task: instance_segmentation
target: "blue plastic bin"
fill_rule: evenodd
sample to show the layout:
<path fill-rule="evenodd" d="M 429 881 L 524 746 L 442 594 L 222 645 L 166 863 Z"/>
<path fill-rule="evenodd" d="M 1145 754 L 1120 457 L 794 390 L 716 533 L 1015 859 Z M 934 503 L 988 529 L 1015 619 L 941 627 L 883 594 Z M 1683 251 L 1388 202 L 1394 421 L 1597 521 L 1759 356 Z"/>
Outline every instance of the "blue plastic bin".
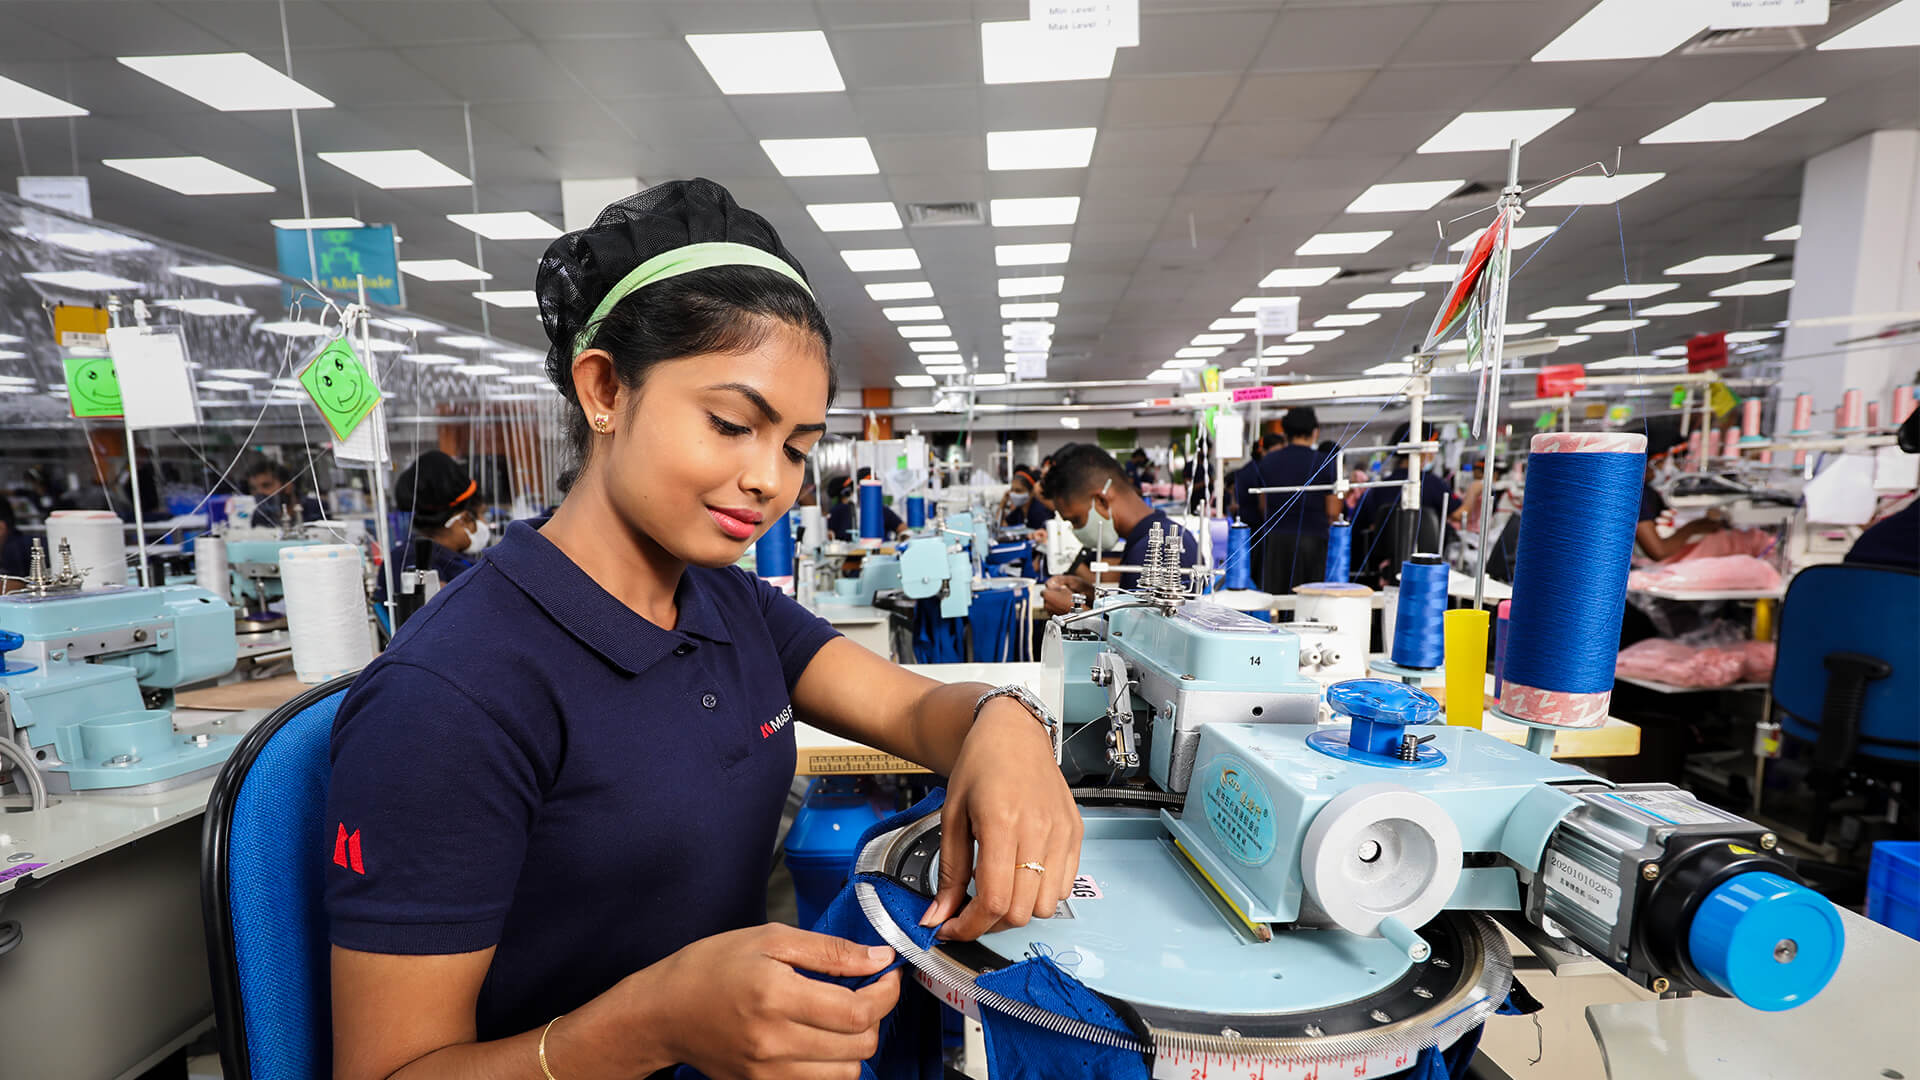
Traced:
<path fill-rule="evenodd" d="M 894 811 L 890 801 L 877 806 L 871 782 L 861 778 L 827 777 L 814 779 L 788 833 L 784 846 L 786 862 L 795 886 L 798 925 L 810 930 L 844 885 L 855 861 L 859 839 L 866 829 Z"/>
<path fill-rule="evenodd" d="M 1870 865 L 1867 895 L 1867 915 L 1871 920 L 1920 941 L 1920 842 L 1883 841 L 1875 844 Z"/>

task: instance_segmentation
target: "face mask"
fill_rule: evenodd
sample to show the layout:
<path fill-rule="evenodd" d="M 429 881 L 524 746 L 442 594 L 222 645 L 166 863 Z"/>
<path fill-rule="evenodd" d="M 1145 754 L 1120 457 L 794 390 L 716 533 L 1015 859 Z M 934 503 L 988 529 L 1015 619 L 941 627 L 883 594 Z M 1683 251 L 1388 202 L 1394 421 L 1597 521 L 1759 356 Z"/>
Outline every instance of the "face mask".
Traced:
<path fill-rule="evenodd" d="M 1090 500 L 1086 525 L 1075 527 L 1074 534 L 1084 547 L 1096 552 L 1105 550 L 1102 544 L 1103 530 L 1110 529 L 1111 523 Z M 1099 496 L 1105 496 L 1110 488 L 1110 478 L 1100 491 Z"/>
<path fill-rule="evenodd" d="M 469 526 L 469 540 L 462 553 L 471 555 L 481 553 L 488 545 L 491 538 L 491 531 L 490 524 L 483 519 L 473 518 Z"/>
<path fill-rule="evenodd" d="M 1017 507 L 1026 505 L 1030 499 L 1030 493 L 1022 492 L 1012 492 L 1009 496 L 1010 505 Z"/>

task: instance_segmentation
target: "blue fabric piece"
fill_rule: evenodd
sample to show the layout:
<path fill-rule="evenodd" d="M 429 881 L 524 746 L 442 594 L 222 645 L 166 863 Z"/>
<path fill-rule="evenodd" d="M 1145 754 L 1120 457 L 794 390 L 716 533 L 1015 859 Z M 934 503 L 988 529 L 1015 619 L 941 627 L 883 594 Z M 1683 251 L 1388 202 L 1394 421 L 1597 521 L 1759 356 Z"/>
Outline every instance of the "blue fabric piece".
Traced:
<path fill-rule="evenodd" d="M 1138 1053 L 1101 1046 L 1025 1022 L 983 1006 L 982 1017 L 990 1075 L 996 1080 L 1149 1080 L 1149 1061 Z M 1097 995 L 1059 969 L 1049 957 L 1035 957 L 976 978 L 974 983 L 981 989 L 1130 1037 L 1130 1028 Z"/>
<path fill-rule="evenodd" d="M 246 773 L 233 806 L 227 852 L 230 919 L 251 1078 L 258 1080 L 295 1080 L 331 1074 L 330 974 L 323 878 L 336 837 L 321 825 L 328 791 L 328 741 L 344 689 L 307 706 L 275 731 Z"/>
<path fill-rule="evenodd" d="M 914 655 L 917 663 L 957 663 L 966 660 L 963 640 L 964 620 L 944 618 L 941 614 L 939 597 L 921 599 L 916 602 L 914 618 Z"/>
<path fill-rule="evenodd" d="M 975 592 L 970 604 L 968 620 L 974 661 L 979 662 L 1004 662 L 1014 659 L 1018 620 L 1017 615 L 1020 592 L 1014 589 L 992 589 Z"/>

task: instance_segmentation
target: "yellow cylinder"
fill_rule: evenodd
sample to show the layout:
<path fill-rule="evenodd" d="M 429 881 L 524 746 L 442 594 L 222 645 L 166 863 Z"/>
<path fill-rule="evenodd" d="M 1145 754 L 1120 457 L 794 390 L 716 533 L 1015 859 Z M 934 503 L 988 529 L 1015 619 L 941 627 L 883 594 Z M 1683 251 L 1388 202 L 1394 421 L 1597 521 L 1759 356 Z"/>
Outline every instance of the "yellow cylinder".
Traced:
<path fill-rule="evenodd" d="M 1760 598 L 1755 603 L 1752 636 L 1755 641 L 1771 641 L 1774 636 L 1774 627 L 1776 616 L 1776 601 L 1769 598 Z"/>
<path fill-rule="evenodd" d="M 1461 608 L 1445 611 L 1443 623 L 1446 679 L 1445 696 L 1447 723 L 1480 729 L 1483 717 L 1489 613 L 1483 609 Z"/>

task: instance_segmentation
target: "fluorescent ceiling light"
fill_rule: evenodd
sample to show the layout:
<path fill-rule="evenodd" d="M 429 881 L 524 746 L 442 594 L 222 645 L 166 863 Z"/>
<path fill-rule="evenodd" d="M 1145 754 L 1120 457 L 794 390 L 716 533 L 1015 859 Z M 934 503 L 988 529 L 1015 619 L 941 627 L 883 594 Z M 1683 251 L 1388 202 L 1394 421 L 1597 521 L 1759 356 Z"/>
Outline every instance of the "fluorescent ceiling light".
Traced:
<path fill-rule="evenodd" d="M 1529 206 L 1566 206 L 1611 204 L 1662 179 L 1667 174 L 1660 172 L 1650 173 L 1620 173 L 1610 177 L 1600 176 L 1577 176 L 1563 181 L 1529 200 Z"/>
<path fill-rule="evenodd" d="M 1286 337 L 1287 343 L 1311 343 L 1332 341 L 1344 335 L 1345 331 L 1340 329 L 1300 330 Z"/>
<path fill-rule="evenodd" d="M 1392 235 L 1391 230 L 1381 231 L 1371 231 L 1324 233 L 1316 234 L 1296 248 L 1295 255 L 1305 255 L 1356 254 L 1370 251 Z"/>
<path fill-rule="evenodd" d="M 1634 312 L 1637 316 L 1652 317 L 1686 316 L 1710 310 L 1721 306 L 1718 301 L 1702 301 L 1698 302 L 1670 302 L 1638 309 Z"/>
<path fill-rule="evenodd" d="M 1366 313 L 1343 313 L 1327 315 L 1315 320 L 1314 326 L 1323 328 L 1330 327 L 1356 327 L 1368 325 L 1382 317 L 1376 311 Z"/>
<path fill-rule="evenodd" d="M 539 352 L 523 350 L 511 350 L 507 351 L 496 351 L 491 354 L 494 359 L 510 363 L 542 363 L 547 359 L 547 354 Z"/>
<path fill-rule="evenodd" d="M 805 31 L 686 35 L 686 41 L 724 95 L 837 92 L 846 88 L 824 33 L 818 30 Z"/>
<path fill-rule="evenodd" d="M 897 209 L 892 202 L 858 202 L 854 203 L 809 204 L 805 207 L 823 232 L 866 231 L 897 229 L 904 227 Z"/>
<path fill-rule="evenodd" d="M 226 369 L 208 369 L 207 374 L 222 379 L 230 380 L 265 381 L 271 378 L 264 372 L 251 369 L 225 368 Z M 240 388 L 248 388 L 244 385 Z"/>
<path fill-rule="evenodd" d="M 1345 213 L 1373 213 L 1423 211 L 1433 207 L 1464 185 L 1466 180 L 1439 180 L 1375 184 L 1347 205 Z"/>
<path fill-rule="evenodd" d="M 381 353 L 406 351 L 407 346 L 403 343 L 377 338 L 370 338 L 363 342 L 356 342 L 355 347 L 364 349 L 369 352 Z M 544 361 L 544 355 L 540 358 Z"/>
<path fill-rule="evenodd" d="M 487 291 L 483 290 L 471 293 L 475 298 L 489 305 L 505 309 L 533 309 L 538 307 L 538 298 L 533 290 L 503 290 Z"/>
<path fill-rule="evenodd" d="M 1819 50 L 1901 47 L 1920 45 L 1920 0 L 1901 0 L 1818 45 Z"/>
<path fill-rule="evenodd" d="M 1757 296 L 1769 295 L 1791 289 L 1794 284 L 1793 279 L 1775 279 L 1771 280 L 1749 280 L 1713 290 L 1708 295 L 1716 297 Z"/>
<path fill-rule="evenodd" d="M 1316 346 L 1312 344 L 1277 344 L 1268 346 L 1261 354 L 1266 357 L 1291 357 L 1304 355 L 1314 350 Z"/>
<path fill-rule="evenodd" d="M 19 386 L 37 386 L 37 380 L 31 377 L 8 375 L 0 375 L 0 384 Z M 19 354 L 0 354 L 9 357 L 17 358 Z"/>
<path fill-rule="evenodd" d="M 971 377 L 974 385 L 1005 385 L 1008 381 L 1008 376 L 1004 373 L 983 373 L 976 373 Z"/>
<path fill-rule="evenodd" d="M 915 354 L 934 353 L 955 353 L 960 350 L 956 342 L 949 340 L 928 341 L 916 340 L 909 343 L 911 349 Z"/>
<path fill-rule="evenodd" d="M 1064 81 L 1109 78 L 1113 67 L 1115 48 L 1111 40 L 1100 40 L 1101 35 L 1051 32 L 1026 21 L 990 21 L 981 23 L 980 30 L 983 61 L 983 81 L 988 84 Z"/>
<path fill-rule="evenodd" d="M 323 109 L 333 107 L 333 102 L 269 65 L 244 52 L 118 57 L 120 63 L 219 111 L 259 111 L 293 109 Z"/>
<path fill-rule="evenodd" d="M 1795 224 L 1765 235 L 1762 240 L 1769 241 L 1797 241 L 1803 235 L 1800 224 Z"/>
<path fill-rule="evenodd" d="M 549 240 L 561 236 L 562 230 L 530 211 L 505 211 L 501 212 L 447 214 L 447 219 L 451 222 L 489 239 L 498 240 Z"/>
<path fill-rule="evenodd" d="M 439 343 L 446 346 L 464 349 L 476 349 L 491 348 L 496 344 L 490 339 L 473 335 L 445 335 L 437 339 Z"/>
<path fill-rule="evenodd" d="M 1507 150 L 1512 140 L 1517 139 L 1524 144 L 1572 115 L 1573 108 L 1463 112 L 1428 139 L 1416 151 L 1421 154 Z"/>
<path fill-rule="evenodd" d="M 923 374 L 895 375 L 895 382 L 902 388 L 929 388 L 936 385 L 936 379 L 932 376 Z"/>
<path fill-rule="evenodd" d="M 549 380 L 543 375 L 527 373 L 528 374 L 510 374 L 500 378 L 502 383 L 527 385 L 545 383 Z"/>
<path fill-rule="evenodd" d="M 337 217 L 293 218 L 282 218 L 270 219 L 270 223 L 276 228 L 298 230 L 310 230 L 347 229 L 364 227 L 364 222 L 354 217 Z"/>
<path fill-rule="evenodd" d="M 1743 140 L 1824 103 L 1825 97 L 1710 102 L 1642 138 L 1641 144 L 1726 142 Z"/>
<path fill-rule="evenodd" d="M 8 78 L 0 77 L 0 119 L 27 119 L 88 116 L 88 110 Z"/>
<path fill-rule="evenodd" d="M 1404 271 L 1394 276 L 1389 283 L 1397 285 L 1437 283 L 1450 283 L 1458 276 L 1459 266 L 1450 264 L 1436 263 L 1423 268 Z"/>
<path fill-rule="evenodd" d="M 1588 299 L 1595 301 L 1630 301 L 1646 299 L 1679 289 L 1678 283 L 1638 283 L 1617 285 L 1588 295 Z"/>
<path fill-rule="evenodd" d="M 26 339 L 22 336 L 10 334 L 0 333 L 0 345 L 7 344 L 14 344 L 23 343 Z"/>
<path fill-rule="evenodd" d="M 464 364 L 466 362 L 460 358 L 444 354 L 428 353 L 411 353 L 404 358 L 410 362 L 426 366 L 452 366 Z"/>
<path fill-rule="evenodd" d="M 148 242 L 105 230 L 89 229 L 46 233 L 39 238 L 47 244 L 69 250 L 91 255 L 122 254 L 151 250 L 153 245 Z M 17 235 L 32 236 L 24 227 L 14 230 Z"/>
<path fill-rule="evenodd" d="M 1565 348 L 1591 340 L 1591 335 L 1583 334 L 1569 334 L 1556 337 L 1558 347 Z"/>
<path fill-rule="evenodd" d="M 964 362 L 944 365 L 931 365 L 924 368 L 927 374 L 938 376 L 963 375 L 968 371 Z"/>
<path fill-rule="evenodd" d="M 244 391 L 251 390 L 252 386 L 246 382 L 217 379 L 198 380 L 195 384 L 197 390 L 227 391 Z"/>
<path fill-rule="evenodd" d="M 463 364 L 452 368 L 455 372 L 471 376 L 489 376 L 509 374 L 509 369 L 497 365 L 485 364 Z"/>
<path fill-rule="evenodd" d="M 280 283 L 278 278 L 239 267 L 226 265 L 195 265 L 174 267 L 171 272 L 176 275 L 222 287 L 238 287 L 276 285 Z"/>
<path fill-rule="evenodd" d="M 1033 244 L 995 245 L 996 266 L 1016 266 L 1064 264 L 1069 259 L 1072 245 L 1068 243 L 1041 243 Z"/>
<path fill-rule="evenodd" d="M 1057 316 L 1059 311 L 1059 302 L 1040 302 L 1005 303 L 1000 305 L 1000 314 L 1003 319 L 1052 318 Z"/>
<path fill-rule="evenodd" d="M 990 224 L 999 227 L 1010 227 L 1060 225 L 1071 225 L 1076 221 L 1080 200 L 1078 196 L 1007 198 L 990 200 Z"/>
<path fill-rule="evenodd" d="M 945 324 L 911 324 L 897 327 L 901 337 L 909 339 L 934 338 L 952 338 L 952 330 Z"/>
<path fill-rule="evenodd" d="M 988 168 L 992 171 L 1081 168 L 1089 164 L 1097 131 L 1095 127 L 1014 131 L 991 131 L 987 132 Z"/>
<path fill-rule="evenodd" d="M 1537 62 L 1622 59 L 1661 56 L 1705 28 L 1704 10 L 1700 5 L 1669 0 L 1602 0 L 1532 57 Z"/>
<path fill-rule="evenodd" d="M 1521 225 L 1511 228 L 1511 245 L 1514 250 L 1520 250 L 1551 235 L 1558 229 L 1558 225 L 1528 226 Z M 1449 251 L 1464 253 L 1469 252 L 1478 241 L 1480 233 L 1475 232 L 1450 245 Z"/>
<path fill-rule="evenodd" d="M 1050 337 L 1055 329 L 1054 323 L 1043 321 L 1026 321 L 1022 323 L 1015 323 L 1011 322 L 1003 324 L 1002 333 L 1009 337 L 1014 336 L 1017 326 L 1023 326 L 1036 329 L 1041 335 Z"/>
<path fill-rule="evenodd" d="M 1650 355 L 1633 355 L 1616 357 L 1587 364 L 1588 370 L 1621 370 L 1666 368 L 1685 364 L 1685 359 L 1673 359 Z"/>
<path fill-rule="evenodd" d="M 297 391 L 304 389 L 304 385 L 298 379 L 290 378 L 275 378 L 271 380 L 271 385 L 275 388 L 292 390 Z"/>
<path fill-rule="evenodd" d="M 1245 331 L 1255 330 L 1258 326 L 1258 318 L 1250 316 L 1224 317 L 1213 320 L 1209 325 L 1209 330 L 1216 331 L 1236 330 Z"/>
<path fill-rule="evenodd" d="M 417 148 L 379 151 L 322 152 L 318 154 L 321 159 L 383 190 L 467 186 L 471 183 L 468 178 Z"/>
<path fill-rule="evenodd" d="M 1590 335 L 1594 334 L 1623 332 L 1649 325 L 1649 319 L 1619 319 L 1617 320 L 1600 320 L 1576 327 L 1578 332 Z"/>
<path fill-rule="evenodd" d="M 1510 337 L 1520 337 L 1541 329 L 1545 326 L 1545 322 L 1513 322 L 1504 324 L 1503 331 L 1504 335 Z"/>
<path fill-rule="evenodd" d="M 1548 307 L 1528 314 L 1528 318 L 1535 320 L 1552 320 L 1584 317 L 1604 310 L 1605 304 L 1586 304 Z"/>
<path fill-rule="evenodd" d="M 760 145 L 781 175 L 787 177 L 874 175 L 880 171 L 867 138 L 861 137 L 834 137 L 827 138 L 761 139 Z"/>
<path fill-rule="evenodd" d="M 1157 382 L 1179 382 L 1184 378 L 1182 370 L 1162 368 L 1150 372 L 1145 376 L 1146 380 Z M 1068 416 L 1064 416 L 1060 418 L 1064 426 L 1078 427 L 1079 422 L 1078 418 Z M 1074 424 L 1066 425 L 1067 420 L 1072 420 Z"/>
<path fill-rule="evenodd" d="M 936 321 L 944 318 L 944 311 L 937 305 L 885 307 L 882 314 L 888 319 L 895 322 Z"/>
<path fill-rule="evenodd" d="M 1256 313 L 1261 307 L 1273 304 L 1289 297 L 1265 296 L 1242 297 L 1229 309 L 1234 313 Z"/>
<path fill-rule="evenodd" d="M 1774 257 L 1770 254 L 1742 254 L 1738 255 L 1703 256 L 1668 268 L 1663 272 L 1669 274 L 1720 274 L 1734 272 L 1769 261 Z"/>
<path fill-rule="evenodd" d="M 1178 359 L 1210 358 L 1218 356 L 1224 353 L 1225 349 L 1219 346 L 1190 346 L 1176 351 L 1174 356 Z"/>
<path fill-rule="evenodd" d="M 20 273 L 22 278 L 50 287 L 84 292 L 126 290 L 141 290 L 145 288 L 141 283 L 120 277 L 89 270 L 70 270 L 66 271 L 37 271 Z"/>
<path fill-rule="evenodd" d="M 1763 341 L 1779 336 L 1779 330 L 1766 330 L 1764 331 L 1739 331 L 1731 332 L 1726 335 L 1726 341 L 1730 343 L 1739 344 Z"/>
<path fill-rule="evenodd" d="M 1262 369 L 1278 367 L 1286 364 L 1290 361 L 1289 357 L 1283 356 L 1264 357 L 1252 358 L 1251 363 Z"/>
<path fill-rule="evenodd" d="M 1364 294 L 1348 304 L 1349 309 L 1396 309 L 1405 307 L 1416 302 L 1424 296 L 1424 292 L 1412 291 L 1410 292 L 1385 292 Z"/>
<path fill-rule="evenodd" d="M 198 316 L 227 316 L 242 315 L 253 316 L 257 314 L 254 310 L 246 306 L 209 298 L 186 298 L 156 300 L 156 306 Z"/>
<path fill-rule="evenodd" d="M 935 294 L 929 282 L 913 282 L 874 283 L 865 286 L 870 298 L 876 301 L 891 301 L 932 298 Z"/>
<path fill-rule="evenodd" d="M 424 333 L 435 332 L 445 329 L 442 325 L 425 319 L 409 316 L 392 316 L 373 320 L 376 326 L 404 332 Z"/>
<path fill-rule="evenodd" d="M 897 248 L 848 250 L 840 253 L 850 271 L 858 273 L 911 270 L 920 269 L 922 265 L 916 251 L 910 248 Z"/>
<path fill-rule="evenodd" d="M 1341 273 L 1341 267 L 1296 267 L 1274 269 L 1260 281 L 1259 288 L 1273 288 L 1314 287 L 1327 283 Z"/>
<path fill-rule="evenodd" d="M 1182 358 L 1177 357 L 1166 361 L 1163 365 L 1164 370 L 1196 370 L 1208 366 L 1210 359 L 1202 355 Z"/>
<path fill-rule="evenodd" d="M 1240 378 L 1251 377 L 1254 373 L 1250 368 L 1243 366 L 1237 366 L 1225 370 L 1221 373 L 1223 378 Z"/>
<path fill-rule="evenodd" d="M 1193 346 L 1229 346 L 1237 344 L 1245 338 L 1245 333 L 1207 333 L 1194 336 L 1189 343 Z"/>
<path fill-rule="evenodd" d="M 403 273 L 431 282 L 472 281 L 492 280 L 492 274 L 459 259 L 429 259 L 425 260 L 400 260 L 397 265 Z"/>
<path fill-rule="evenodd" d="M 1686 356 L 1688 351 L 1686 346 L 1681 345 L 1677 346 L 1670 346 L 1653 349 L 1653 355 L 1663 357 Z"/>
<path fill-rule="evenodd" d="M 293 320 L 265 321 L 254 325 L 252 329 L 261 332 L 292 338 L 313 338 L 329 336 L 333 333 L 332 329 L 315 323 Z"/>
<path fill-rule="evenodd" d="M 274 192 L 273 186 L 202 156 L 189 155 L 172 157 L 102 159 L 103 165 L 185 195 L 249 194 Z"/>
<path fill-rule="evenodd" d="M 1064 277 L 1060 275 L 998 279 L 998 295 L 1003 298 L 1057 293 L 1063 290 Z"/>

